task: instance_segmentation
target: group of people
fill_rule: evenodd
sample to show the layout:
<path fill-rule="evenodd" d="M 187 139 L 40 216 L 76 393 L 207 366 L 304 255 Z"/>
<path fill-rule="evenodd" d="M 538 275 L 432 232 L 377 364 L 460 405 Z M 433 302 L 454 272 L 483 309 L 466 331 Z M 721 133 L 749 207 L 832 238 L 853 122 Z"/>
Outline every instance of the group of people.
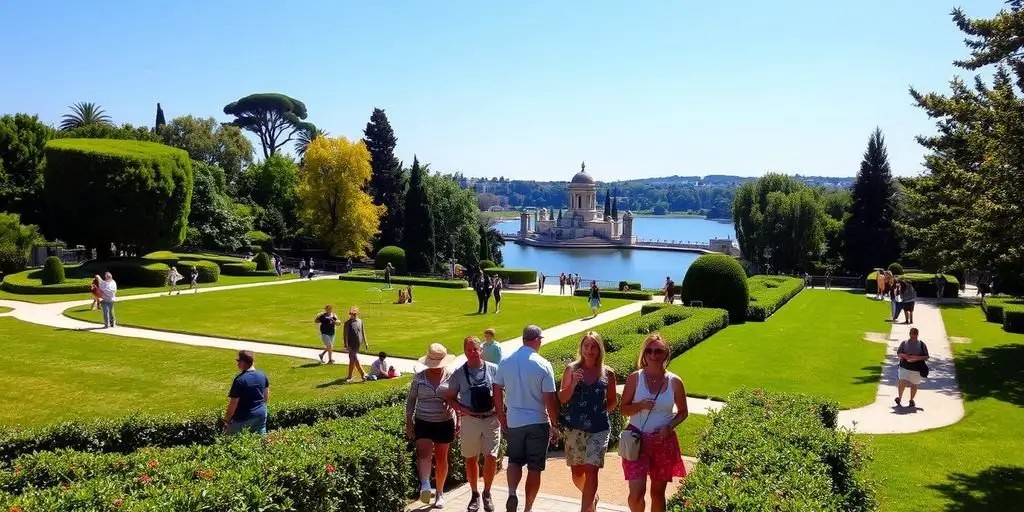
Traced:
<path fill-rule="evenodd" d="M 474 290 L 478 299 L 478 309 L 477 314 L 487 314 L 490 300 L 493 296 L 494 302 L 494 313 L 500 313 L 500 303 L 502 299 L 501 291 L 504 287 L 504 280 L 498 275 L 488 276 L 482 272 L 479 272 L 472 281 Z"/>
<path fill-rule="evenodd" d="M 568 273 L 561 273 L 559 277 L 560 295 L 565 294 L 567 290 L 569 295 L 573 295 L 579 288 L 581 283 L 581 279 L 578 273 L 576 274 Z"/>
<path fill-rule="evenodd" d="M 184 277 L 177 269 L 176 266 L 170 266 L 166 280 L 166 285 L 169 286 L 168 296 L 169 296 L 176 291 L 179 296 L 181 291 L 178 284 Z M 190 283 L 189 290 L 194 290 L 194 294 L 198 292 L 199 287 L 198 283 L 199 273 L 198 267 L 192 265 L 190 272 Z"/>
<path fill-rule="evenodd" d="M 618 405 L 622 413 L 631 417 L 627 430 L 641 439 L 637 456 L 622 460 L 623 477 L 629 482 L 629 507 L 632 512 L 644 511 L 649 482 L 651 510 L 665 511 L 667 485 L 675 478 L 685 476 L 685 469 L 674 429 L 687 418 L 686 395 L 681 379 L 667 370 L 671 349 L 659 334 L 650 334 L 644 342 L 637 365 L 639 369 L 627 377 L 620 405 L 616 393 L 616 375 L 604 364 L 605 344 L 597 332 L 587 332 L 580 340 L 576 360 L 567 367 L 557 388 L 552 365 L 538 353 L 543 337 L 540 327 L 528 325 L 523 330 L 521 347 L 505 358 L 491 330 L 485 331 L 485 341 L 471 335 L 462 342 L 467 362 L 456 368 L 448 368 L 454 359 L 443 345 L 435 342 L 419 362 L 422 368 L 413 379 L 406 403 L 406 435 L 415 441 L 421 501 L 442 509 L 445 504 L 443 491 L 448 473 L 449 446 L 458 436 L 472 493 L 467 512 L 495 510 L 491 493 L 501 437 L 507 439 L 507 512 L 519 511 L 517 491 L 525 476 L 525 511 L 531 511 L 539 489 L 549 446 L 557 441 L 564 428 L 565 458 L 572 471 L 572 481 L 581 493 L 584 512 L 594 512 L 598 503 L 598 480 L 610 439 L 610 413 Z M 559 407 L 567 407 L 565 425 L 559 423 Z M 433 466 L 435 487 L 430 486 L 430 473 Z M 478 476 L 483 479 L 483 490 L 479 488 Z M 477 460 L 484 457 L 482 472 Z"/>
<path fill-rule="evenodd" d="M 675 294 L 675 288 L 676 286 L 674 280 L 672 280 L 670 276 L 666 276 L 665 285 L 663 292 L 664 296 L 664 302 L 670 304 L 674 304 Z M 628 285 L 626 288 L 628 289 Z"/>
<path fill-rule="evenodd" d="M 824 289 L 828 290 L 831 289 L 832 279 L 833 276 L 831 268 L 826 267 L 824 272 L 823 279 Z M 805 286 L 814 289 L 815 287 L 813 277 L 809 272 L 803 272 L 803 278 Z"/>
<path fill-rule="evenodd" d="M 95 275 L 90 285 L 90 292 L 93 298 L 91 309 L 94 310 L 98 308 L 102 310 L 104 328 L 116 327 L 116 321 L 114 313 L 114 306 L 116 301 L 117 285 L 110 272 L 105 272 L 102 278 L 98 275 Z"/>
<path fill-rule="evenodd" d="M 312 257 L 307 258 L 300 258 L 299 263 L 298 270 L 300 279 L 305 278 L 312 279 L 315 274 L 314 265 L 314 261 Z M 277 271 L 277 266 L 275 263 L 275 271 Z"/>
<path fill-rule="evenodd" d="M 878 270 L 876 280 L 876 299 L 883 301 L 887 295 L 891 303 L 891 321 L 896 322 L 901 311 L 903 311 L 905 323 L 909 324 L 913 323 L 913 314 L 917 297 L 917 293 L 911 281 L 896 277 L 890 270 Z M 940 297 L 944 291 L 944 277 L 942 288 L 938 293 Z"/>

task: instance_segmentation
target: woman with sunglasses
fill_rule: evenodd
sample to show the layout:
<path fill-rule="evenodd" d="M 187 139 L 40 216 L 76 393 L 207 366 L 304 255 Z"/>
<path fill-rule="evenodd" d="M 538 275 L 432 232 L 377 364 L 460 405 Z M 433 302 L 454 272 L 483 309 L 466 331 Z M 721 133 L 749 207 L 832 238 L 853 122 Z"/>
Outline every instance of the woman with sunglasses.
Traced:
<path fill-rule="evenodd" d="M 639 457 L 635 461 L 622 460 L 624 475 L 629 484 L 628 506 L 631 512 L 643 512 L 645 508 L 645 497 L 648 477 L 650 482 L 651 512 L 662 512 L 666 511 L 666 488 L 674 477 L 684 477 L 686 473 L 679 445 L 673 430 L 688 417 L 684 385 L 679 377 L 667 371 L 667 366 L 670 359 L 670 349 L 660 334 L 652 333 L 644 342 L 637 364 L 638 369 L 627 377 L 622 396 L 621 413 L 630 417 L 628 428 L 641 434 Z"/>

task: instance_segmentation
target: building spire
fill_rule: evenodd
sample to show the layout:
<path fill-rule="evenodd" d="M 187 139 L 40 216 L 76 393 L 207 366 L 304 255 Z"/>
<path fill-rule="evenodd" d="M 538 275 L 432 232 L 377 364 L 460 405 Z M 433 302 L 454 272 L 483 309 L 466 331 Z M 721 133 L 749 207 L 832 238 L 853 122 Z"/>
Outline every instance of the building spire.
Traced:
<path fill-rule="evenodd" d="M 579 172 L 584 172 L 585 174 L 585 161 L 583 162 L 581 162 L 581 171 Z"/>

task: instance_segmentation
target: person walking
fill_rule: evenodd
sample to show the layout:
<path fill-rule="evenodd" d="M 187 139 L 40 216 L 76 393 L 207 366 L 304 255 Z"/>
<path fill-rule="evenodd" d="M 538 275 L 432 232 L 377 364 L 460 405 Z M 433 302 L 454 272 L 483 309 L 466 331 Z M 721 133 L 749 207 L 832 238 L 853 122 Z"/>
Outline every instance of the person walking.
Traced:
<path fill-rule="evenodd" d="M 299 261 L 299 268 L 298 266 L 299 274 L 299 278 L 301 279 L 306 277 L 306 262 L 304 258 L 300 258 Z"/>
<path fill-rule="evenodd" d="M 910 328 L 910 338 L 900 343 L 897 349 L 898 362 L 898 395 L 895 401 L 897 407 L 902 407 L 902 399 L 906 387 L 910 386 L 910 400 L 908 405 L 912 408 L 916 407 L 915 400 L 919 385 L 928 372 L 926 361 L 930 358 L 926 344 L 918 338 L 920 331 L 916 328 Z"/>
<path fill-rule="evenodd" d="M 92 302 L 90 310 L 95 310 L 99 309 L 101 304 L 102 298 L 102 292 L 100 287 L 102 280 L 99 275 L 95 275 L 90 285 L 90 292 L 92 296 Z"/>
<path fill-rule="evenodd" d="M 395 270 L 395 269 L 391 263 L 392 262 L 388 262 L 384 269 L 384 273 L 385 289 L 390 290 L 392 289 L 392 276 Z"/>
<path fill-rule="evenodd" d="M 564 295 L 567 278 L 565 273 L 561 273 L 559 277 L 560 295 Z"/>
<path fill-rule="evenodd" d="M 888 291 L 891 303 L 892 322 L 896 322 L 896 321 L 902 308 L 901 285 L 903 284 L 899 281 L 894 280 L 890 286 Z"/>
<path fill-rule="evenodd" d="M 540 273 L 538 279 L 538 285 L 537 290 L 539 294 L 543 294 L 545 275 L 542 273 Z"/>
<path fill-rule="evenodd" d="M 225 431 L 232 434 L 236 434 L 245 431 L 266 435 L 267 409 L 266 405 L 269 400 L 270 391 L 268 378 L 264 373 L 254 367 L 254 352 L 246 350 L 242 350 L 237 353 L 236 365 L 240 372 L 234 379 L 228 394 L 229 400 L 224 420 Z"/>
<path fill-rule="evenodd" d="M 567 406 L 564 440 L 566 464 L 570 466 L 573 483 L 582 493 L 583 512 L 596 512 L 597 503 L 598 473 L 603 466 L 610 438 L 610 426 L 609 413 L 615 409 L 617 400 L 615 373 L 604 365 L 605 350 L 603 340 L 596 332 L 590 331 L 581 339 L 578 349 L 577 360 L 566 367 L 558 395 L 559 401 Z"/>
<path fill-rule="evenodd" d="M 310 257 L 308 262 L 307 275 L 308 280 L 312 280 L 314 276 L 314 261 L 312 257 Z"/>
<path fill-rule="evenodd" d="M 832 271 L 831 267 L 826 267 L 824 275 L 824 286 L 826 290 L 831 290 L 832 275 Z"/>
<path fill-rule="evenodd" d="M 167 279 L 167 283 L 170 287 L 168 294 L 169 297 L 173 292 L 177 290 L 179 296 L 180 294 L 180 290 L 178 287 L 178 283 L 183 277 L 178 271 L 175 266 L 171 266 L 168 272 Z"/>
<path fill-rule="evenodd" d="M 909 280 L 901 280 L 901 308 L 904 313 L 905 323 L 908 324 L 913 324 L 913 314 L 917 295 L 916 290 L 913 285 Z"/>
<path fill-rule="evenodd" d="M 190 286 L 189 290 L 194 290 L 194 294 L 198 292 L 199 286 L 198 281 L 199 275 L 199 271 L 197 266 L 192 266 L 190 273 Z"/>
<path fill-rule="evenodd" d="M 358 356 L 360 348 L 369 349 L 365 334 L 363 321 L 358 317 L 359 311 L 358 307 L 352 306 L 349 311 L 349 318 L 343 323 L 343 338 L 348 356 L 348 374 L 344 382 L 351 381 L 354 371 L 358 371 L 361 380 L 365 382 L 366 378 L 366 374 L 359 361 Z"/>
<path fill-rule="evenodd" d="M 876 299 L 880 300 L 884 300 L 886 292 L 887 284 L 887 280 L 885 272 L 881 269 L 876 270 Z"/>
<path fill-rule="evenodd" d="M 637 365 L 638 369 L 627 377 L 622 396 L 621 413 L 630 417 L 627 428 L 641 435 L 639 457 L 632 461 L 622 459 L 622 465 L 625 478 L 629 483 L 628 505 L 631 512 L 643 512 L 645 508 L 645 497 L 648 479 L 650 479 L 651 512 L 664 512 L 666 508 L 666 487 L 676 477 L 685 477 L 686 472 L 677 438 L 674 431 L 688 416 L 685 391 L 681 378 L 666 370 L 671 357 L 669 346 L 659 334 L 653 332 L 644 341 Z"/>
<path fill-rule="evenodd" d="M 486 314 L 488 309 L 488 305 L 492 289 L 491 281 L 482 273 L 480 273 L 477 279 L 476 291 L 478 299 L 478 314 Z"/>
<path fill-rule="evenodd" d="M 443 508 L 445 503 L 443 493 L 447 477 L 449 444 L 454 440 L 458 425 L 447 400 L 451 374 L 446 368 L 454 359 L 441 343 L 432 343 L 425 356 L 419 359 L 420 370 L 414 376 L 407 396 L 405 430 L 408 438 L 415 440 L 417 471 L 420 482 L 420 500 L 427 505 L 433 497 L 435 508 Z M 430 474 L 432 465 L 436 465 L 435 478 L 436 490 L 430 487 Z"/>
<path fill-rule="evenodd" d="M 530 512 L 540 487 L 541 475 L 545 468 L 548 446 L 558 439 L 559 411 L 552 365 L 537 353 L 542 343 L 542 331 L 537 325 L 527 325 L 523 331 L 523 346 L 500 363 L 494 379 L 493 392 L 499 424 L 507 440 L 508 468 L 506 472 L 508 487 L 507 512 L 516 512 L 518 505 L 517 491 L 523 475 L 523 466 L 527 468 L 525 491 L 525 510 Z"/>
<path fill-rule="evenodd" d="M 500 313 L 501 292 L 503 285 L 501 277 L 497 275 L 495 275 L 492 282 L 492 294 L 494 298 L 495 305 L 494 312 L 495 314 Z"/>
<path fill-rule="evenodd" d="M 467 512 L 479 511 L 479 502 L 482 501 L 485 512 L 494 512 L 494 507 L 491 490 L 497 467 L 497 459 L 500 443 L 500 428 L 494 407 L 493 384 L 498 366 L 483 359 L 482 343 L 476 336 L 465 338 L 463 348 L 467 362 L 454 371 L 449 383 L 448 399 L 460 418 L 458 431 L 462 452 L 465 462 L 466 476 L 472 491 Z M 480 474 L 478 460 L 480 456 L 484 456 L 482 495 L 478 489 L 478 478 Z"/>
<path fill-rule="evenodd" d="M 280 255 L 275 255 L 274 268 L 276 277 L 281 277 L 283 272 L 282 269 L 282 261 Z"/>
<path fill-rule="evenodd" d="M 103 280 L 99 285 L 102 298 L 100 305 L 101 306 L 105 328 L 109 328 L 116 327 L 116 321 L 114 312 L 114 308 L 116 300 L 117 284 L 110 272 L 105 272 Z"/>
<path fill-rule="evenodd" d="M 944 291 L 947 283 L 945 276 L 940 272 L 935 274 L 934 280 L 933 280 L 936 291 L 936 297 L 938 302 L 941 303 L 943 299 L 944 295 Z"/>
<path fill-rule="evenodd" d="M 492 328 L 488 328 L 483 331 L 484 338 L 484 342 L 482 346 L 483 359 L 490 363 L 499 364 L 503 358 L 503 355 L 501 346 L 495 339 L 495 330 Z"/>
<path fill-rule="evenodd" d="M 588 299 L 589 305 L 592 311 L 592 317 L 596 317 L 601 306 L 600 292 L 595 280 L 591 282 L 589 297 Z"/>
<path fill-rule="evenodd" d="M 324 311 L 318 314 L 314 319 L 314 323 L 319 324 L 319 328 L 321 340 L 325 348 L 318 356 L 321 364 L 324 364 L 324 355 L 328 356 L 327 364 L 334 364 L 333 354 L 336 331 L 336 326 L 339 322 L 339 319 L 333 311 L 333 306 L 329 304 L 324 306 Z"/>

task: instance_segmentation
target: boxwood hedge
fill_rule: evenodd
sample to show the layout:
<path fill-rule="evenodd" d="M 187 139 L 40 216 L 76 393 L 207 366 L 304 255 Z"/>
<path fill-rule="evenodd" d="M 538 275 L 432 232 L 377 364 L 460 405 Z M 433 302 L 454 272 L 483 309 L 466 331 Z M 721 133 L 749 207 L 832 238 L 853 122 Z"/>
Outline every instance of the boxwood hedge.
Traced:
<path fill-rule="evenodd" d="M 220 272 L 220 268 L 216 263 L 208 261 L 179 260 L 177 265 L 178 271 L 185 277 L 186 283 L 190 278 L 190 274 L 193 267 L 199 270 L 198 283 L 213 283 L 219 280 Z"/>
<path fill-rule="evenodd" d="M 698 455 L 701 461 L 687 477 L 687 482 L 670 501 L 668 509 L 674 511 L 726 511 L 739 510 L 760 511 L 795 510 L 838 511 L 869 511 L 877 508 L 872 485 L 863 479 L 860 472 L 868 458 L 862 445 L 854 440 L 852 432 L 836 429 L 838 403 L 805 395 L 742 389 L 729 396 L 727 407 L 710 415 L 710 423 L 701 440 Z"/>
<path fill-rule="evenodd" d="M 65 281 L 65 272 L 62 260 L 55 256 L 51 256 L 46 259 L 41 274 L 41 280 L 43 285 L 51 285 L 60 284 Z"/>
<path fill-rule="evenodd" d="M 620 281 L 618 284 L 618 290 L 620 291 L 624 290 L 627 285 L 630 289 L 630 291 L 638 291 L 643 289 L 642 283 L 638 282 Z"/>
<path fill-rule="evenodd" d="M 493 268 L 483 269 L 484 274 L 490 277 L 497 275 L 504 279 L 508 279 L 509 284 L 516 285 L 520 285 L 536 283 L 537 279 L 537 274 L 536 270 L 522 269 L 517 269 L 499 268 L 495 267 Z"/>
<path fill-rule="evenodd" d="M 726 309 L 734 322 L 742 322 L 746 315 L 749 296 L 746 272 L 734 257 L 722 254 L 705 254 L 696 259 L 691 265 L 683 279 L 680 297 L 683 304 L 691 304 L 693 300 L 702 301 L 704 307 L 709 307 Z"/>
<path fill-rule="evenodd" d="M 802 279 L 793 277 L 757 275 L 748 279 L 748 286 L 750 298 L 746 313 L 746 321 L 764 321 L 804 288 L 804 283 Z"/>
<path fill-rule="evenodd" d="M 934 284 L 935 274 L 929 273 L 908 273 L 900 276 L 900 278 L 910 281 L 918 295 L 922 297 L 934 297 L 936 294 L 936 288 Z M 955 298 L 959 295 L 960 282 L 953 274 L 943 274 L 947 281 L 944 291 L 944 297 L 949 298 Z M 877 272 L 870 272 L 865 280 L 865 291 L 868 295 L 877 293 L 877 281 L 876 283 Z"/>
<path fill-rule="evenodd" d="M 638 289 L 635 291 L 621 291 L 617 289 L 612 288 L 608 289 L 600 289 L 600 295 L 602 299 L 607 298 L 625 299 L 632 300 L 648 300 L 652 299 L 652 295 L 650 292 L 642 291 Z M 574 292 L 575 296 L 587 297 L 590 293 L 589 288 L 582 288 Z"/>
<path fill-rule="evenodd" d="M 255 262 L 251 261 L 241 261 L 237 262 L 231 262 L 219 263 L 223 275 L 241 276 L 252 275 L 256 273 L 257 266 Z"/>
<path fill-rule="evenodd" d="M 1024 297 L 1014 297 L 1003 295 L 987 295 L 982 302 L 982 307 L 987 321 L 1002 324 L 1004 329 L 1009 332 L 1024 333 Z"/>
<path fill-rule="evenodd" d="M 468 286 L 465 280 L 450 280 L 404 276 L 392 276 L 391 280 L 392 284 L 410 284 L 420 286 L 426 286 L 457 289 L 462 289 Z M 351 272 L 339 275 L 338 280 L 363 282 L 384 283 L 383 273 L 378 276 L 362 272 Z"/>
<path fill-rule="evenodd" d="M 29 269 L 21 272 L 5 275 L 0 285 L 0 289 L 16 294 L 32 295 L 55 294 L 89 293 L 91 278 L 72 278 L 68 277 L 60 284 L 42 285 L 42 269 Z"/>

